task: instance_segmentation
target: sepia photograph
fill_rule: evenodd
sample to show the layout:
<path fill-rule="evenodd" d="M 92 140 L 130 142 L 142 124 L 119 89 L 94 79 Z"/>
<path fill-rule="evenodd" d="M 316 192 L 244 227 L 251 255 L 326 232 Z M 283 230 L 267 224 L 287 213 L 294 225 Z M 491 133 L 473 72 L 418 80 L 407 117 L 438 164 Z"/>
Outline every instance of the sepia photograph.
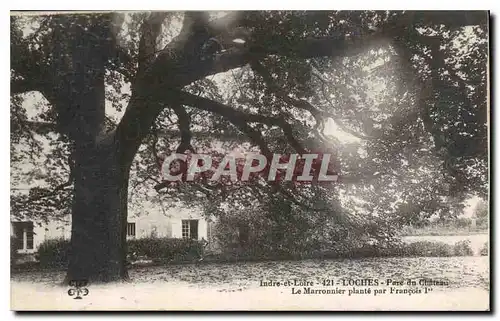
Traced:
<path fill-rule="evenodd" d="M 16 311 L 490 311 L 490 15 L 488 11 L 307 10 L 187 11 L 10 11 L 10 309 Z"/>

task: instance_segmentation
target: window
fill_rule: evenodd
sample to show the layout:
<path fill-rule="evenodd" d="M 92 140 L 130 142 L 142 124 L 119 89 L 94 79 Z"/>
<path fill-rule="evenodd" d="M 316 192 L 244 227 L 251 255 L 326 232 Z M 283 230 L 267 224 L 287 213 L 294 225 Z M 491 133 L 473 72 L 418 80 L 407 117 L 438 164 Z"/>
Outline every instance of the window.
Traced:
<path fill-rule="evenodd" d="M 135 236 L 136 234 L 136 227 L 135 223 L 127 223 L 127 236 Z"/>
<path fill-rule="evenodd" d="M 182 238 L 188 238 L 189 236 L 189 221 L 187 220 L 182 220 Z"/>
<path fill-rule="evenodd" d="M 34 247 L 34 241 L 33 222 L 13 222 L 14 235 L 15 239 L 16 249 L 21 250 L 32 250 Z"/>
<path fill-rule="evenodd" d="M 194 239 L 198 239 L 198 220 L 182 220 L 182 238 Z"/>

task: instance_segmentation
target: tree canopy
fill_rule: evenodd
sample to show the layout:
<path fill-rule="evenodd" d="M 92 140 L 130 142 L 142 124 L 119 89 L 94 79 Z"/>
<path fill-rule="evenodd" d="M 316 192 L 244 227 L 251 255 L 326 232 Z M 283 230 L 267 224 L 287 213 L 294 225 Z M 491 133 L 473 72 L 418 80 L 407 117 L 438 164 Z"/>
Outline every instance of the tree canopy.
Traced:
<path fill-rule="evenodd" d="M 70 213 L 74 179 L 74 158 L 82 155 L 80 145 L 117 142 L 117 152 L 125 167 L 130 166 L 129 209 L 147 200 L 163 204 L 170 202 L 195 203 L 213 213 L 263 205 L 276 197 L 309 212 L 328 212 L 330 216 L 364 220 L 370 217 L 387 222 L 413 222 L 450 209 L 459 200 L 475 194 L 486 198 L 488 187 L 488 16 L 486 12 L 312 11 L 251 11 L 222 13 L 202 12 L 157 12 L 11 16 L 11 148 L 12 210 L 15 215 L 50 219 Z M 202 182 L 171 185 L 161 181 L 160 169 L 162 157 L 171 153 L 208 152 L 226 153 L 233 150 L 259 152 L 263 154 L 317 151 L 333 153 L 340 176 L 338 184 L 325 186 L 305 185 L 298 188 L 284 184 L 230 184 Z M 221 48 L 208 53 L 203 45 L 210 39 L 216 39 Z"/>

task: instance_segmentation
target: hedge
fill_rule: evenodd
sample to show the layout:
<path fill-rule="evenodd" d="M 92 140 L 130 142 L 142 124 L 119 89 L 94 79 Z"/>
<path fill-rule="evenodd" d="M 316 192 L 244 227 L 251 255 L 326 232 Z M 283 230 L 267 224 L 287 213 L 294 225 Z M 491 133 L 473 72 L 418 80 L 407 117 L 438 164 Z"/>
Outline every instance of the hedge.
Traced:
<path fill-rule="evenodd" d="M 474 253 L 471 247 L 470 241 L 461 241 L 454 244 L 449 244 L 441 242 L 421 241 L 410 243 L 399 242 L 385 246 L 365 244 L 359 247 L 345 248 L 334 248 L 305 252 L 284 254 L 276 253 L 269 255 L 260 255 L 257 253 L 249 251 L 236 251 L 224 250 L 218 257 L 223 261 L 246 261 L 289 260 L 314 259 L 355 259 L 385 257 L 441 257 L 464 256 L 473 256 Z"/>
<path fill-rule="evenodd" d="M 404 244 L 400 247 L 394 251 L 390 251 L 393 256 L 410 257 L 440 257 L 463 256 L 472 256 L 473 252 L 470 241 L 466 240 L 457 242 L 453 245 L 442 242 L 420 241 L 407 244 Z"/>
<path fill-rule="evenodd" d="M 172 238 L 142 238 L 140 239 L 135 239 L 127 241 L 128 250 L 128 254 L 131 259 L 143 258 L 154 259 L 158 259 L 172 261 L 180 261 L 196 259 L 200 256 L 202 249 L 202 243 L 196 240 Z"/>
<path fill-rule="evenodd" d="M 171 238 L 144 238 L 140 239 L 127 240 L 127 256 L 129 260 L 146 259 L 158 259 L 168 261 L 181 261 L 199 259 L 202 249 L 202 243 L 196 240 L 192 240 Z M 69 240 L 63 239 L 51 239 L 43 242 L 39 247 L 37 257 L 42 267 L 66 267 L 69 260 L 69 252 L 70 244 Z"/>
<path fill-rule="evenodd" d="M 468 256 L 474 255 L 469 241 L 461 241 L 452 245 L 440 242 L 421 241 L 412 243 L 403 243 L 385 248 L 378 246 L 367 245 L 342 251 L 335 249 L 311 253 L 296 253 L 295 255 L 281 256 L 277 253 L 268 257 L 261 257 L 253 253 L 237 253 L 236 257 L 240 261 L 259 259 L 295 259 L 318 258 L 328 259 L 343 258 L 390 257 L 435 257 Z M 166 262 L 182 262 L 195 260 L 199 258 L 202 250 L 202 245 L 199 241 L 193 240 L 166 238 L 144 238 L 144 239 L 127 240 L 128 250 L 128 259 L 132 261 L 140 259 L 148 259 Z M 69 254 L 69 240 L 58 239 L 54 240 L 48 240 L 41 244 L 38 254 L 41 267 L 62 267 L 67 265 Z M 221 258 L 230 259 L 236 253 L 222 253 Z"/>
<path fill-rule="evenodd" d="M 62 238 L 52 239 L 46 240 L 40 245 L 38 249 L 37 258 L 40 262 L 40 266 L 45 267 L 56 267 L 58 268 L 66 266 L 69 259 L 69 253 L 70 241 Z"/>

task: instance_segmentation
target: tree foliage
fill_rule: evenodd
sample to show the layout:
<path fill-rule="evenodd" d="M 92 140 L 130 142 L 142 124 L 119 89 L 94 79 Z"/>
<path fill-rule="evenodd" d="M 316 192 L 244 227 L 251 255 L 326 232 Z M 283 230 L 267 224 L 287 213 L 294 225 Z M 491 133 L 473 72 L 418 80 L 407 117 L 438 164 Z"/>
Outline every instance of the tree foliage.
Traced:
<path fill-rule="evenodd" d="M 51 219 L 69 213 L 72 193 L 74 160 L 81 142 L 90 141 L 98 146 L 109 141 L 118 142 L 118 155 L 130 169 L 129 209 L 151 199 L 159 205 L 179 201 L 208 208 L 209 215 L 229 210 L 257 208 L 267 213 L 266 219 L 278 225 L 293 222 L 298 227 L 314 223 L 314 213 L 326 213 L 341 220 L 333 225 L 345 226 L 354 221 L 372 222 L 382 230 L 385 222 L 415 222 L 448 209 L 450 204 L 471 194 L 486 195 L 488 182 L 487 89 L 488 20 L 486 12 L 451 12 L 261 11 L 226 13 L 134 13 L 72 14 L 11 17 L 11 118 L 12 208 L 14 215 Z M 159 170 L 164 156 L 174 152 L 227 152 L 236 149 L 241 152 L 282 153 L 317 151 L 332 153 L 341 178 L 339 184 L 326 186 L 292 186 L 259 182 L 253 184 L 187 183 L 171 186 L 162 182 Z M 223 47 L 216 53 L 203 52 L 204 45 L 210 37 L 216 37 Z M 84 56 L 93 66 L 80 66 L 77 61 Z M 281 204 L 287 208 L 277 211 L 266 207 Z M 88 92 L 74 92 L 76 88 L 87 88 Z M 87 110 L 77 103 L 86 101 Z M 71 101 L 68 92 L 79 98 Z M 88 101 L 94 95 L 101 100 Z M 232 41 L 241 37 L 244 43 Z"/>

